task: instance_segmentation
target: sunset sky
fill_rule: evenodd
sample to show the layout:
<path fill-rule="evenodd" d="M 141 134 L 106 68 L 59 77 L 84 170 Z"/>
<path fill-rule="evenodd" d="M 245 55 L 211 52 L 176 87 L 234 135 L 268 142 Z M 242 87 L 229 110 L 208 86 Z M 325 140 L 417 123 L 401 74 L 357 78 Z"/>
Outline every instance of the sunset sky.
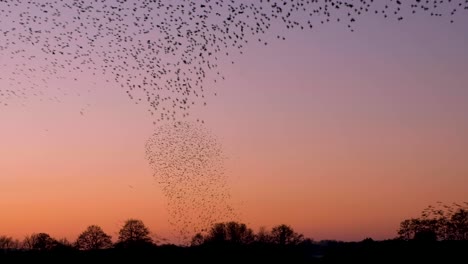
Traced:
<path fill-rule="evenodd" d="M 426 206 L 440 201 L 448 203 L 466 201 L 468 196 L 468 35 L 468 18 L 464 12 L 452 25 L 448 18 L 435 18 L 425 15 L 411 16 L 400 22 L 371 15 L 363 16 L 356 25 L 355 32 L 350 32 L 345 25 L 333 23 L 317 26 L 313 31 L 287 30 L 277 27 L 268 33 L 270 44 L 266 46 L 252 42 L 241 55 L 233 55 L 235 65 L 226 60 L 220 66 L 227 79 L 216 84 L 217 96 L 208 97 L 208 105 L 195 111 L 187 120 L 203 118 L 206 126 L 220 141 L 228 159 L 225 163 L 233 205 L 239 216 L 236 220 L 246 223 L 256 231 L 261 226 L 271 227 L 284 222 L 313 240 L 330 239 L 352 241 L 366 238 L 383 239 L 395 237 L 401 220 L 417 216 Z M 63 96 L 61 104 L 33 99 L 0 107 L 0 234 L 20 238 L 35 232 L 45 232 L 56 238 L 66 237 L 72 241 L 90 224 L 99 225 L 115 239 L 120 227 L 127 218 L 140 218 L 157 237 L 176 241 L 168 221 L 167 202 L 145 158 L 145 142 L 152 134 L 155 127 L 144 106 L 134 104 L 116 84 L 85 73 L 75 76 L 79 80 L 53 80 L 49 86 L 91 91 L 80 96 Z M 275 40 L 278 33 L 285 35 L 287 40 Z M 10 85 L 4 79 L 0 79 L 0 86 Z M 8 64 L 5 56 L 0 58 L 2 64 Z"/>

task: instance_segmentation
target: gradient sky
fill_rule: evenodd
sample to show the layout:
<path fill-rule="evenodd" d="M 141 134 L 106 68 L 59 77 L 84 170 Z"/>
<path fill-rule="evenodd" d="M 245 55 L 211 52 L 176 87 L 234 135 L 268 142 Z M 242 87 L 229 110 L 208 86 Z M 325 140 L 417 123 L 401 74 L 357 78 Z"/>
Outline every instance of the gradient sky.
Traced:
<path fill-rule="evenodd" d="M 281 223 L 291 224 L 295 230 L 315 239 L 360 240 L 367 237 L 377 239 L 394 238 L 400 221 L 410 217 L 417 217 L 422 209 L 436 201 L 451 202 L 466 201 L 468 193 L 468 69 L 467 30 L 468 18 L 460 16 L 454 25 L 446 19 L 417 16 L 398 22 L 367 15 L 361 19 L 352 34 L 344 25 L 332 24 L 318 27 L 312 31 L 279 31 L 287 37 L 286 41 L 273 40 L 278 32 L 272 31 L 270 46 L 254 44 L 247 47 L 243 55 L 234 57 L 236 64 L 232 65 L 227 61 L 221 67 L 227 78 L 217 86 L 218 96 L 210 98 L 208 106 L 197 111 L 197 115 L 205 119 L 205 124 L 220 140 L 228 157 L 226 167 L 235 207 L 241 220 L 256 230 L 261 226 L 271 227 Z M 78 82 L 59 80 L 49 85 L 82 89 L 89 86 L 92 91 L 85 95 L 63 97 L 62 104 L 30 100 L 23 107 L 19 101 L 0 109 L 0 233 L 20 238 L 34 232 L 46 232 L 57 238 L 65 237 L 73 241 L 88 225 L 97 224 L 114 237 L 122 223 L 129 218 L 141 218 L 159 238 L 173 238 L 169 224 L 165 198 L 154 179 L 144 154 L 144 145 L 155 127 L 145 108 L 130 101 L 117 85 L 81 74 Z"/>

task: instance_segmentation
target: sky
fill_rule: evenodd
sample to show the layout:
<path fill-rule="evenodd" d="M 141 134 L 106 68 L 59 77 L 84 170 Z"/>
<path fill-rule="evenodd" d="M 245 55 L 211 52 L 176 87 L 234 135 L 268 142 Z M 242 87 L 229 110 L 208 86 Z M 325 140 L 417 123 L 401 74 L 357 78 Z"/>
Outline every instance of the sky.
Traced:
<path fill-rule="evenodd" d="M 316 27 L 311 31 L 289 30 L 277 26 L 268 35 L 271 40 L 268 46 L 254 43 L 246 46 L 243 55 L 233 55 L 235 65 L 226 60 L 219 65 L 227 79 L 216 84 L 217 96 L 208 97 L 208 106 L 195 110 L 193 116 L 203 117 L 206 126 L 219 140 L 228 159 L 225 165 L 233 205 L 240 221 L 246 223 L 255 230 L 284 223 L 314 240 L 330 239 L 356 241 L 369 237 L 383 239 L 395 237 L 400 221 L 418 216 L 425 207 L 438 201 L 447 203 L 465 201 L 468 193 L 468 79 L 467 18 L 462 16 L 452 25 L 447 19 L 424 16 L 414 16 L 398 22 L 367 14 L 357 24 L 353 33 L 345 25 L 333 23 Z M 90 224 L 98 225 L 115 238 L 124 221 L 129 218 L 142 219 L 157 239 L 174 240 L 174 232 L 168 222 L 167 201 L 146 160 L 144 145 L 155 129 L 151 117 L 143 106 L 134 104 L 113 82 L 83 72 L 77 82 L 69 80 L 51 80 L 50 86 L 81 89 L 90 87 L 90 92 L 80 96 L 64 96 L 61 103 L 34 100 L 24 103 L 15 102 L 0 110 L 0 233 L 21 239 L 28 234 L 44 231 L 57 238 L 65 237 L 72 241 Z M 277 33 L 287 36 L 285 41 L 275 40 Z M 0 85 L 11 85 L 0 81 Z"/>

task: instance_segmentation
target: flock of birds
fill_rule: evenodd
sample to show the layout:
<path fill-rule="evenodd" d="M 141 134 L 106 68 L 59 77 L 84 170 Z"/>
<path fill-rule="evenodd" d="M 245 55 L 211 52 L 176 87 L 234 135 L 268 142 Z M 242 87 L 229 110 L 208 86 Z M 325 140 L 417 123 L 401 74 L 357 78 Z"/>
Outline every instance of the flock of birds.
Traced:
<path fill-rule="evenodd" d="M 227 184 L 227 178 L 224 172 L 224 162 L 225 158 L 220 142 L 202 125 L 195 122 L 177 122 L 173 124 L 166 124 L 158 127 L 155 132 L 146 143 L 146 157 L 153 171 L 155 178 L 161 187 L 167 201 L 170 223 L 182 243 L 186 243 L 196 233 L 204 233 L 215 222 L 235 219 L 236 214 L 231 205 L 229 186 Z"/>
<path fill-rule="evenodd" d="M 422 218 L 427 220 L 434 219 L 445 219 L 450 220 L 453 215 L 461 210 L 468 212 L 468 202 L 459 203 L 445 204 L 440 201 L 436 201 L 436 205 L 430 205 L 423 210 L 421 214 Z"/>
<path fill-rule="evenodd" d="M 0 105 L 7 105 L 9 101 L 17 99 L 22 100 L 37 96 L 44 97 L 54 101 L 60 101 L 60 94 L 50 92 L 47 83 L 54 78 L 71 78 L 78 81 L 81 73 L 91 74 L 115 82 L 136 104 L 145 104 L 156 125 L 162 121 L 175 121 L 190 114 L 192 107 L 196 104 L 206 105 L 208 92 L 213 95 L 214 82 L 224 78 L 218 67 L 220 62 L 234 59 L 233 53 L 242 53 L 248 41 L 258 41 L 267 46 L 268 33 L 273 26 L 283 26 L 287 29 L 310 30 L 316 25 L 332 22 L 344 23 L 351 31 L 359 16 L 370 13 L 401 20 L 407 15 L 422 12 L 435 16 L 454 16 L 460 10 L 468 10 L 468 0 L 389 0 L 385 1 L 363 0 L 173 0 L 81 0 L 77 1 L 57 0 L 2 0 L 0 4 L 0 43 L 1 73 L 10 85 L 0 88 Z M 62 93 L 67 93 L 66 88 L 60 87 Z M 90 88 L 83 87 L 83 94 Z"/>
<path fill-rule="evenodd" d="M 267 45 L 273 31 L 274 27 L 282 27 L 286 30 L 306 30 L 330 22 L 342 23 L 352 31 L 358 18 L 365 14 L 373 14 L 391 19 L 400 20 L 411 14 L 424 13 L 434 16 L 447 16 L 452 23 L 459 10 L 468 10 L 468 0 L 389 0 L 385 1 L 363 0 L 170 0 L 1 0 L 0 6 L 0 84 L 9 83 L 0 87 L 0 106 L 7 106 L 10 102 L 18 100 L 23 101 L 38 97 L 53 101 L 60 101 L 62 96 L 71 93 L 65 86 L 52 91 L 49 84 L 56 79 L 69 79 L 79 81 L 81 76 L 95 76 L 115 84 L 116 92 L 125 92 L 134 103 L 145 105 L 154 122 L 159 125 L 147 145 L 147 157 L 157 176 L 167 198 L 173 223 L 179 230 L 182 237 L 195 232 L 223 214 L 233 214 L 227 202 L 229 197 L 225 176 L 222 170 L 222 152 L 219 144 L 205 128 L 181 121 L 190 114 L 195 105 L 206 105 L 208 97 L 215 94 L 215 83 L 225 78 L 220 70 L 223 63 L 234 63 L 235 54 L 242 54 L 249 42 L 259 42 L 263 45 Z M 75 93 L 79 95 L 89 92 L 92 87 L 85 86 Z M 274 35 L 274 39 L 286 39 L 281 35 Z"/>

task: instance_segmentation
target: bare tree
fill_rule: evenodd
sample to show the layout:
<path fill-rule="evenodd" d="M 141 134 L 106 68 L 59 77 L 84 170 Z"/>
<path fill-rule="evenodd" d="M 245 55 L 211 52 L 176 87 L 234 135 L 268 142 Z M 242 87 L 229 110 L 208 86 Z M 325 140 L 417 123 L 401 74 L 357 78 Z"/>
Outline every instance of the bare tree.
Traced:
<path fill-rule="evenodd" d="M 205 242 L 205 238 L 204 237 L 201 233 L 196 233 L 198 234 L 194 235 L 191 241 L 191 246 L 197 246 L 201 245 Z"/>
<path fill-rule="evenodd" d="M 63 237 L 59 239 L 58 238 L 57 243 L 60 245 L 66 247 L 72 247 L 72 245 L 67 238 Z"/>
<path fill-rule="evenodd" d="M 75 244 L 76 247 L 81 250 L 94 250 L 110 248 L 112 245 L 111 236 L 106 234 L 102 229 L 102 228 L 96 225 L 92 225 L 87 227 L 87 229 L 80 234 Z"/>
<path fill-rule="evenodd" d="M 13 248 L 14 242 L 13 237 L 3 236 L 4 235 L 0 236 L 0 249 L 9 249 Z"/>
<path fill-rule="evenodd" d="M 217 243 L 226 242 L 240 244 L 246 244 L 250 243 L 254 241 L 254 235 L 252 230 L 242 223 L 231 221 L 232 222 L 221 223 L 217 223 L 213 225 L 206 239 L 207 242 L 219 242 Z"/>
<path fill-rule="evenodd" d="M 35 236 L 33 236 L 34 234 L 33 235 L 29 235 L 25 236 L 22 242 L 22 247 L 23 249 L 32 250 L 33 248 Z"/>
<path fill-rule="evenodd" d="M 118 244 L 125 246 L 148 245 L 153 243 L 152 238 L 148 235 L 150 235 L 150 231 L 144 224 L 141 220 L 134 219 L 130 219 L 125 222 L 124 226 L 120 229 L 119 233 Z"/>
<path fill-rule="evenodd" d="M 282 224 L 272 228 L 271 235 L 271 241 L 274 243 L 281 245 L 296 245 L 303 241 L 304 237 L 302 234 L 299 234 L 294 231 L 293 228 L 288 225 Z"/>
<path fill-rule="evenodd" d="M 398 238 L 405 240 L 410 240 L 414 239 L 419 240 L 468 240 L 468 202 L 464 206 L 454 203 L 451 205 L 447 205 L 440 203 L 435 206 L 430 205 L 422 211 L 420 218 L 407 219 L 401 222 L 398 232 Z"/>
<path fill-rule="evenodd" d="M 49 235 L 50 234 L 44 233 L 37 233 L 29 236 L 28 237 L 27 235 L 23 241 L 23 248 L 33 250 L 50 250 L 54 248 L 58 245 L 58 242 Z"/>
<path fill-rule="evenodd" d="M 447 237 L 452 240 L 468 240 L 468 211 L 467 209 L 463 209 L 459 208 L 450 218 L 450 222 L 449 220 L 448 225 L 447 232 L 448 230 L 448 235 Z"/>
<path fill-rule="evenodd" d="M 255 236 L 255 241 L 262 243 L 269 243 L 271 240 L 271 233 L 266 229 L 267 228 L 263 226 L 261 227 L 260 227 L 258 232 Z"/>

